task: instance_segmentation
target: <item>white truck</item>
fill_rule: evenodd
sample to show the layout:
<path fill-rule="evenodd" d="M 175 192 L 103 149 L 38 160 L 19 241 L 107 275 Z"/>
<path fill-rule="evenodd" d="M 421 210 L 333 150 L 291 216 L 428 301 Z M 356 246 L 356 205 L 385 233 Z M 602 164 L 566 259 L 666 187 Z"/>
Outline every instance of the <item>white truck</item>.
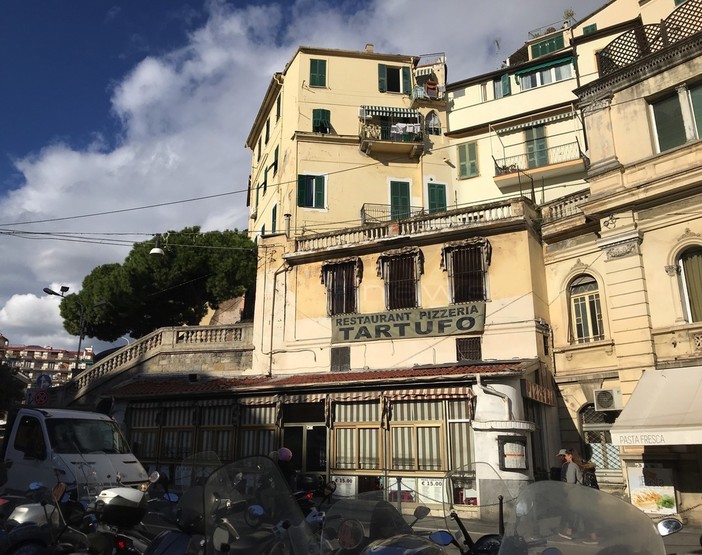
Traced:
<path fill-rule="evenodd" d="M 76 488 L 80 497 L 94 497 L 105 487 L 125 486 L 138 487 L 148 482 L 147 472 L 132 452 L 117 423 L 110 417 L 100 413 L 63 409 L 22 407 L 7 424 L 2 451 L 2 471 L 0 475 L 0 491 L 20 493 L 26 491 L 30 483 L 40 482 L 51 488 L 59 481 L 65 482 L 69 488 Z"/>

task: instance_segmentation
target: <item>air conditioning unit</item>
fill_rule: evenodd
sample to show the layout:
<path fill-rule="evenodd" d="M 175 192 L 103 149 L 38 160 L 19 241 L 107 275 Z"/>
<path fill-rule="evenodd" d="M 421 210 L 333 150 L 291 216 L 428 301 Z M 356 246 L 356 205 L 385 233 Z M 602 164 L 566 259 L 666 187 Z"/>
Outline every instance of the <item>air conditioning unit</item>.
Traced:
<path fill-rule="evenodd" d="M 620 388 L 612 388 L 608 389 L 598 389 L 594 390 L 594 403 L 596 411 L 610 411 L 623 409 L 623 405 L 622 396 Z"/>

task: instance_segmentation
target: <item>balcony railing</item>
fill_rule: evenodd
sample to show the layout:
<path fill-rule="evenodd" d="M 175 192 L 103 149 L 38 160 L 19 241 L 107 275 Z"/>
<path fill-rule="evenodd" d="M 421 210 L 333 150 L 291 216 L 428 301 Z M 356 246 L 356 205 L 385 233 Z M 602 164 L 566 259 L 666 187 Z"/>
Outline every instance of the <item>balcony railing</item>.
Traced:
<path fill-rule="evenodd" d="M 599 71 L 599 76 L 603 77 L 610 74 L 666 47 L 698 33 L 702 28 L 702 0 L 687 0 L 672 12 L 670 16 L 657 24 L 641 25 L 622 34 L 611 42 L 597 54 Z"/>
<path fill-rule="evenodd" d="M 410 235 L 444 231 L 465 228 L 475 225 L 482 225 L 522 217 L 525 209 L 524 199 L 519 198 L 499 202 L 488 205 L 472 206 L 434 213 L 423 212 L 416 216 L 384 223 L 374 224 L 296 239 L 295 253 L 313 252 L 320 250 L 343 247 L 376 241 L 399 235 Z"/>
<path fill-rule="evenodd" d="M 422 142 L 422 137 L 421 128 L 419 123 L 396 123 L 392 124 L 388 123 L 367 123 L 361 125 L 361 140 L 372 140 L 398 142 L 410 143 L 411 142 Z"/>
<path fill-rule="evenodd" d="M 585 158 L 584 154 L 581 150 L 578 141 L 575 142 L 556 146 L 545 149 L 536 150 L 532 153 L 522 153 L 495 160 L 495 177 L 517 172 L 515 171 L 519 170 L 525 171 Z"/>
<path fill-rule="evenodd" d="M 591 194 L 589 190 L 579 191 L 570 195 L 561 198 L 551 203 L 542 206 L 542 217 L 544 222 L 551 222 L 583 213 L 581 212 L 580 205 L 588 200 Z"/>
<path fill-rule="evenodd" d="M 364 203 L 361 209 L 361 223 L 362 225 L 408 218 L 418 216 L 425 213 L 425 209 L 421 207 L 412 207 L 396 208 L 389 205 L 368 203 Z"/>

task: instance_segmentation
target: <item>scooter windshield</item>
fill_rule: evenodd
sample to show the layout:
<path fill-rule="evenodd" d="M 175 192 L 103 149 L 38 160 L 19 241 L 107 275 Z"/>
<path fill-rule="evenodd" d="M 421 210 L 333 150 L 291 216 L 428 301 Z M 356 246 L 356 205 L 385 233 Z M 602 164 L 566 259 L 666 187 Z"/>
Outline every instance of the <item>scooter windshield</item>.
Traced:
<path fill-rule="evenodd" d="M 268 457 L 256 456 L 244 458 L 223 466 L 211 473 L 203 487 L 205 552 L 211 554 L 225 552 L 246 554 L 262 552 L 307 552 L 310 541 L 310 533 L 301 510 L 293 498 L 289 487 L 275 462 Z"/>
<path fill-rule="evenodd" d="M 632 555 L 636 554 L 665 555 L 663 541 L 651 519 L 634 506 L 614 496 L 586 486 L 555 481 L 537 481 L 524 488 L 514 502 L 508 517 L 499 555 L 518 555 L 552 553 L 592 555 Z"/>

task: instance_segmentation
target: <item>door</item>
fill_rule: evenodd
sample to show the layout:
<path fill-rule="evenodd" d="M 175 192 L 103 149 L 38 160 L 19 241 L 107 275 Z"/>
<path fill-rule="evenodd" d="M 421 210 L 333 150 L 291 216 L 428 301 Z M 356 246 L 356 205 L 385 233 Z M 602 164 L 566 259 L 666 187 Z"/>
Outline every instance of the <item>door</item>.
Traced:
<path fill-rule="evenodd" d="M 327 433 L 325 425 L 315 424 L 303 424 L 301 425 L 286 425 L 283 430 L 283 445 L 292 451 L 292 466 L 297 475 L 295 487 L 299 489 L 312 489 L 316 486 L 320 476 L 324 475 L 327 470 Z"/>
<path fill-rule="evenodd" d="M 391 191 L 391 219 L 394 220 L 404 218 L 408 218 L 410 215 L 410 186 L 409 182 L 399 181 L 390 181 Z"/>
<path fill-rule="evenodd" d="M 7 440 L 8 444 L 5 455 L 5 461 L 8 465 L 7 470 L 7 482 L 6 486 L 10 489 L 21 491 L 26 491 L 31 482 L 41 482 L 49 488 L 53 487 L 57 481 L 47 447 L 48 443 L 43 427 L 39 419 L 28 415 L 17 416 L 14 428 Z"/>

